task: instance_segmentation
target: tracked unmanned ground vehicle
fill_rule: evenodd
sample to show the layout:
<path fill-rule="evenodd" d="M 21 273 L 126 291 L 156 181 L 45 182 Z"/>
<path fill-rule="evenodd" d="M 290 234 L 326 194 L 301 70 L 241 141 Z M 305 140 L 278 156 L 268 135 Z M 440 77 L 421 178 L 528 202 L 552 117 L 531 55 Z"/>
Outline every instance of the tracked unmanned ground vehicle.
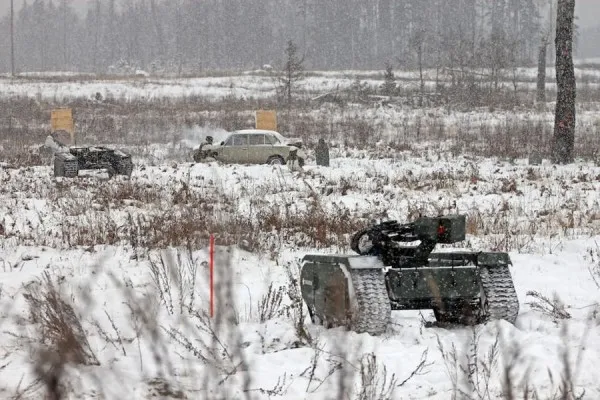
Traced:
<path fill-rule="evenodd" d="M 366 332 L 376 335 L 385 332 L 393 310 L 433 309 L 437 322 L 473 325 L 492 320 L 503 319 L 514 324 L 519 310 L 519 305 L 509 268 L 512 263 L 507 253 L 495 252 L 433 252 L 436 245 L 457 243 L 465 239 L 466 217 L 462 215 L 449 215 L 442 217 L 422 217 L 411 223 L 401 224 L 395 221 L 388 221 L 357 232 L 352 238 L 351 247 L 358 255 L 305 255 L 301 270 L 301 292 L 313 322 L 328 327 L 345 326 L 356 332 Z M 421 242 L 417 245 L 399 245 L 410 242 Z"/>
<path fill-rule="evenodd" d="M 101 146 L 67 146 L 56 139 L 53 135 L 49 135 L 46 140 L 44 147 L 50 150 L 54 155 L 53 159 L 54 173 L 54 177 L 77 177 L 80 170 L 105 169 L 110 177 L 114 175 L 124 175 L 130 177 L 133 170 L 133 164 L 131 155 L 121 150 L 108 148 Z"/>
<path fill-rule="evenodd" d="M 120 175 L 131 176 L 133 169 L 133 164 L 131 155 L 122 151 L 100 146 L 91 146 L 89 147 L 70 147 L 68 152 L 56 153 L 54 157 L 54 176 L 59 177 L 77 177 L 80 170 L 105 169 L 109 176 Z"/>

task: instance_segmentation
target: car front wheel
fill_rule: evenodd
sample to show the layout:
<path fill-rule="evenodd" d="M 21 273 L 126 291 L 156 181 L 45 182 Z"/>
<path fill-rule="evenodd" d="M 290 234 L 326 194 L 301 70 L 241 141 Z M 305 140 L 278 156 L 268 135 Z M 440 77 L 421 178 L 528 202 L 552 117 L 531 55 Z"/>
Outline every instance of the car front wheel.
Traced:
<path fill-rule="evenodd" d="M 204 158 L 202 152 L 200 150 L 193 152 L 193 160 L 196 162 L 200 162 Z"/>
<path fill-rule="evenodd" d="M 267 164 L 272 165 L 283 165 L 285 164 L 285 160 L 282 157 L 278 156 L 272 156 L 267 160 Z"/>

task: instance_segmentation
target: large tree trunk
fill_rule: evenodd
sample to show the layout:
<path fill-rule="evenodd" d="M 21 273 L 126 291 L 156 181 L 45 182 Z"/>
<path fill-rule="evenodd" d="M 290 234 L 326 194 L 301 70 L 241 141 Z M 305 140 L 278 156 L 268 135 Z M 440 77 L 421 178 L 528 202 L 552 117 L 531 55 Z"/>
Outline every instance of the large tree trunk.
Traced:
<path fill-rule="evenodd" d="M 573 60 L 573 27 L 575 0 L 558 0 L 556 37 L 555 41 L 556 51 L 556 64 L 557 98 L 555 114 L 554 139 L 552 149 L 552 162 L 564 164 L 573 162 L 574 136 L 576 117 L 575 103 L 576 95 L 576 85 Z"/>

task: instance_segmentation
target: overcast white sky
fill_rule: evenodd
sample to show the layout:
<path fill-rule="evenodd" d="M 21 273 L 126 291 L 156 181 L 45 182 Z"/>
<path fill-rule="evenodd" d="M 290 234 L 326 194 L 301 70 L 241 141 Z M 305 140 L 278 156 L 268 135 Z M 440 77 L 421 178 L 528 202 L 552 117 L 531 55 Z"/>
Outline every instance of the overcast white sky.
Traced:
<path fill-rule="evenodd" d="M 587 27 L 600 24 L 600 0 L 576 0 L 576 14 L 579 18 L 579 23 L 581 27 Z M 87 4 L 89 0 L 69 0 L 78 10 L 85 11 Z M 7 13 L 10 8 L 10 0 L 0 0 L 0 15 L 3 16 Z M 16 10 L 20 9 L 23 0 L 14 0 Z M 54 0 L 55 4 L 57 4 L 62 0 Z"/>

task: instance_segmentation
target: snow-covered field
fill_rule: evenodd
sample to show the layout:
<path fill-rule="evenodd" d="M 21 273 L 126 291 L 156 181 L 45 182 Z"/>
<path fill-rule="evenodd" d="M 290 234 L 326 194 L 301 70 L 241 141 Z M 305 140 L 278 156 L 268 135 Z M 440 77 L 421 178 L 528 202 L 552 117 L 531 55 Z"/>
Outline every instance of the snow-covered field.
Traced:
<path fill-rule="evenodd" d="M 6 77 L 0 80 L 0 98 L 27 97 L 58 102 L 66 102 L 82 98 L 91 99 L 100 94 L 103 99 L 113 99 L 125 101 L 140 100 L 190 98 L 199 97 L 214 102 L 225 98 L 246 99 L 263 99 L 273 97 L 279 84 L 275 73 L 263 71 L 246 71 L 242 73 L 225 73 L 221 76 L 197 77 L 185 78 L 141 76 L 133 77 L 97 77 L 93 75 L 78 75 L 74 73 L 58 72 L 54 74 L 24 73 L 13 79 Z M 383 83 L 384 71 L 366 71 L 349 70 L 345 71 L 310 71 L 307 77 L 298 83 L 298 89 L 309 95 L 332 91 L 348 89 L 358 81 L 370 87 L 378 87 Z M 518 90 L 533 91 L 536 87 L 537 68 L 518 68 L 514 71 L 504 71 L 500 85 L 513 90 L 513 79 L 517 81 Z M 393 72 L 405 91 L 419 91 L 419 75 L 415 71 L 397 70 Z M 600 84 L 600 69 L 578 68 L 576 70 L 576 77 L 581 83 L 585 82 L 590 89 L 597 89 Z M 434 90 L 437 81 L 449 83 L 452 79 L 449 71 L 430 69 L 424 71 L 425 86 L 427 90 Z M 548 67 L 546 73 L 548 90 L 555 89 L 555 67 Z M 488 81 L 489 71 L 475 70 L 477 80 Z"/>
<path fill-rule="evenodd" d="M 3 327 L 0 331 L 0 398 L 40 399 L 54 385 L 68 399 L 240 399 L 425 399 L 571 398 L 600 399 L 600 376 L 594 365 L 600 354 L 600 163 L 580 160 L 569 166 L 531 165 L 514 154 L 529 155 L 553 121 L 552 102 L 542 111 L 524 106 L 510 110 L 425 108 L 372 104 L 318 104 L 298 112 L 295 130 L 306 120 L 318 125 L 299 132 L 312 143 L 323 134 L 331 143 L 331 167 L 317 167 L 312 156 L 304 169 L 188 162 L 190 149 L 208 134 L 218 137 L 225 131 L 210 124 L 231 111 L 218 108 L 229 99 L 271 99 L 277 82 L 263 70 L 234 76 L 183 78 L 89 78 L 67 73 L 0 80 L 0 100 L 17 98 L 27 107 L 11 116 L 10 123 L 31 135 L 25 140 L 2 138 L 2 154 L 33 149 L 46 121 L 46 109 L 86 98 L 94 101 L 75 103 L 78 129 L 90 145 L 98 135 L 132 152 L 136 166 L 131 179 L 87 172 L 77 179 L 54 179 L 51 166 L 0 159 L 0 299 Z M 438 327 L 431 311 L 393 312 L 388 332 L 378 337 L 312 325 L 297 295 L 298 260 L 308 253 L 349 253 L 350 234 L 370 223 L 390 219 L 406 222 L 421 214 L 466 213 L 467 239 L 452 248 L 507 251 L 513 262 L 511 270 L 521 307 L 515 326 L 503 321 L 472 327 Z M 302 84 L 303 93 L 311 97 L 355 84 L 356 76 L 372 87 L 382 84 L 382 71 L 313 72 Z M 599 123 L 597 103 L 578 103 L 577 148 L 592 161 Z M 123 111 L 129 101 L 179 99 L 186 97 L 215 102 L 214 109 L 164 108 L 156 117 L 150 107 Z M 209 318 L 208 238 L 216 235 L 216 314 Z M 419 88 L 415 72 L 396 71 L 403 89 Z M 535 69 L 519 69 L 520 87 L 534 88 Z M 239 127 L 252 119 L 252 106 L 235 110 Z M 598 70 L 578 69 L 578 77 L 600 84 Z M 111 130 L 93 124 L 111 117 Z M 504 158 L 482 158 L 495 148 Z M 529 136 L 528 144 L 509 142 Z M 435 71 L 425 71 L 431 86 Z M 194 129 L 195 120 L 208 124 Z M 562 397 L 565 387 L 573 397 Z M 164 114 L 179 113 L 179 120 Z M 151 125 L 164 119 L 170 124 Z M 470 154 L 459 154 L 462 145 Z"/>
<path fill-rule="evenodd" d="M 60 381 L 69 398 L 139 399 L 154 398 L 252 398 L 320 399 L 331 398 L 370 399 L 379 398 L 402 399 L 502 398 L 509 386 L 520 399 L 527 388 L 546 400 L 559 393 L 568 364 L 574 392 L 594 400 L 600 395 L 596 362 L 600 353 L 600 289 L 593 279 L 599 272 L 600 205 L 597 194 L 600 187 L 600 168 L 590 164 L 528 166 L 523 159 L 513 163 L 490 159 L 457 157 L 433 152 L 399 153 L 390 158 L 372 157 L 371 153 L 332 150 L 332 167 L 305 166 L 304 172 L 275 167 L 162 162 L 155 166 L 138 156 L 132 180 L 106 179 L 102 173 L 88 175 L 75 181 L 52 178 L 50 166 L 1 170 L 2 251 L 1 296 L 3 319 L 0 379 L 5 399 L 22 392 L 24 398 L 40 398 L 45 385 L 37 380 L 53 363 L 48 351 L 58 346 L 47 341 L 62 331 L 51 331 L 35 312 L 46 310 L 33 300 L 43 298 L 47 277 L 79 317 L 89 346 L 84 353 L 92 365 L 67 364 Z M 469 215 L 468 238 L 456 248 L 509 250 L 514 265 L 511 269 L 522 309 L 514 327 L 503 321 L 475 327 L 437 327 L 432 312 L 393 312 L 393 322 L 384 336 L 376 337 L 312 325 L 307 317 L 301 320 L 293 280 L 298 275 L 298 260 L 306 253 L 348 252 L 348 233 L 371 220 L 392 218 L 404 221 L 420 212 L 430 215 L 457 212 Z M 216 316 L 208 318 L 208 256 L 206 237 L 211 231 L 217 235 L 216 270 Z M 318 226 L 293 226 L 317 210 L 330 217 L 323 224 L 337 232 L 318 232 Z M 531 290 L 565 306 L 551 314 L 535 308 Z M 69 360 L 77 356 L 63 350 Z"/>

